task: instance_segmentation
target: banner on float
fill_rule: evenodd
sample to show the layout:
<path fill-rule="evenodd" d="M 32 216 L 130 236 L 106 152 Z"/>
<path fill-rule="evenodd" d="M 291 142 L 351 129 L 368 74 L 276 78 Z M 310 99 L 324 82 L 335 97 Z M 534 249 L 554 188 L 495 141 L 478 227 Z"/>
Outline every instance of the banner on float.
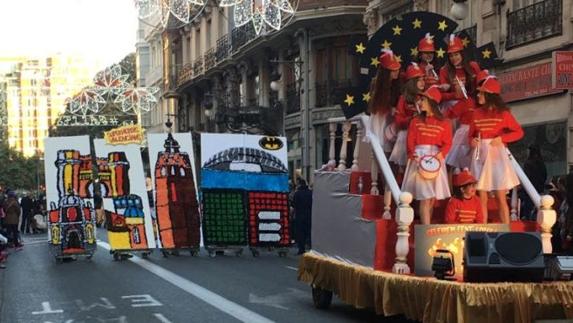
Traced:
<path fill-rule="evenodd" d="M 167 134 L 148 134 L 147 138 L 152 181 L 153 199 L 152 203 L 157 223 L 158 239 L 157 238 L 158 247 L 166 249 L 197 248 L 200 244 L 200 217 L 193 145 L 191 133 L 169 133 Z"/>
<path fill-rule="evenodd" d="M 288 168 L 286 138 L 232 134 L 202 134 L 201 139 L 201 185 L 203 213 L 203 237 L 206 245 L 243 245 L 248 244 L 252 246 L 287 246 L 290 242 L 288 207 Z"/>
<path fill-rule="evenodd" d="M 48 237 L 49 243 L 56 256 L 86 253 L 92 253 L 96 248 L 95 216 L 93 206 L 93 175 L 91 167 L 90 142 L 88 136 L 73 136 L 71 137 L 50 137 L 45 139 L 44 165 L 45 169 L 46 196 L 48 211 Z"/>
<path fill-rule="evenodd" d="M 464 248 L 464 241 L 465 233 L 469 231 L 490 232 L 505 232 L 509 231 L 509 225 L 505 224 L 437 224 L 435 225 L 415 225 L 415 274 L 418 276 L 433 276 L 432 265 L 433 258 L 439 249 L 444 249 L 448 250 L 453 254 L 456 276 L 460 277 L 463 276 L 463 269 L 462 264 Z"/>
<path fill-rule="evenodd" d="M 104 138 L 107 144 L 114 145 L 140 144 L 143 142 L 143 130 L 139 124 L 134 125 L 128 125 L 120 127 L 104 132 Z"/>
<path fill-rule="evenodd" d="M 156 247 L 154 231 L 155 222 L 151 215 L 145 182 L 144 170 L 139 145 L 135 144 L 121 145 L 110 145 L 103 139 L 96 139 L 94 141 L 101 193 L 103 198 L 106 217 L 106 226 L 108 233 L 108 240 L 112 250 L 144 250 Z"/>

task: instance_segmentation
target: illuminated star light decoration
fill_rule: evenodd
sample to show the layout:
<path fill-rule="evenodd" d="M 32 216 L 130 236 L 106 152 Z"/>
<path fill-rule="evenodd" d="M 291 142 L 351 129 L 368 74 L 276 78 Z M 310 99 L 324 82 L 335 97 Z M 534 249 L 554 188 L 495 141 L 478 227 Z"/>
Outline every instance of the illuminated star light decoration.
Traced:
<path fill-rule="evenodd" d="M 122 74 L 122 70 L 120 64 L 115 64 L 110 67 L 108 67 L 104 70 L 97 73 L 93 80 L 95 87 L 102 96 L 109 97 L 115 95 L 120 91 L 129 86 L 130 85 L 126 82 L 130 75 Z"/>
<path fill-rule="evenodd" d="M 122 112 L 127 113 L 131 112 L 136 114 L 142 112 L 148 112 L 157 105 L 158 101 L 156 95 L 159 91 L 159 88 L 155 87 L 148 87 L 146 88 L 141 87 L 137 88 L 127 88 L 120 93 L 119 94 L 114 101 L 114 103 L 119 104 L 121 108 Z"/>
<path fill-rule="evenodd" d="M 221 0 L 218 6 L 225 7 L 234 6 L 235 25 L 238 27 L 242 26 L 252 21 L 256 34 L 259 35 L 262 31 L 264 24 L 265 24 L 276 30 L 281 30 L 283 20 L 282 13 L 293 14 L 295 11 L 289 0 Z"/>
<path fill-rule="evenodd" d="M 105 98 L 100 94 L 97 88 L 93 87 L 89 87 L 83 89 L 71 99 L 68 102 L 69 111 L 73 114 L 82 114 L 80 115 L 97 114 L 101 108 L 105 106 L 107 102 Z"/>
<path fill-rule="evenodd" d="M 170 16 L 173 16 L 179 21 L 184 24 L 190 23 L 197 15 L 193 16 L 191 13 L 194 6 L 205 6 L 205 0 L 134 0 L 136 8 L 138 9 L 138 14 L 140 19 L 147 19 L 159 15 L 160 21 L 165 28 L 168 25 Z"/>

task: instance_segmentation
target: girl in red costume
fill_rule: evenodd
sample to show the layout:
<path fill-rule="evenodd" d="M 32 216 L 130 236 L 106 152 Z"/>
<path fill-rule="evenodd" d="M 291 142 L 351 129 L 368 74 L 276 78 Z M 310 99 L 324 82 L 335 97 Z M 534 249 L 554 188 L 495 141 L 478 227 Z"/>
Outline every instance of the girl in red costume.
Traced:
<path fill-rule="evenodd" d="M 454 189 L 454 196 L 449 200 L 446 208 L 445 223 L 451 224 L 460 223 L 464 224 L 471 223 L 485 223 L 485 221 L 480 200 L 476 195 L 476 185 L 477 181 L 467 169 L 465 169 L 458 174 L 454 175 L 453 181 Z"/>
<path fill-rule="evenodd" d="M 494 191 L 498 205 L 501 219 L 503 223 L 510 223 L 509 210 L 506 199 L 507 191 L 520 183 L 509 158 L 506 149 L 506 144 L 517 141 L 523 137 L 523 131 L 500 96 L 501 90 L 501 85 L 495 78 L 490 76 L 482 84 L 478 89 L 478 102 L 479 108 L 474 111 L 473 118 L 468 135 L 472 149 L 471 171 L 478 179 L 477 189 L 485 216 L 487 220 L 487 206 L 488 192 Z"/>
<path fill-rule="evenodd" d="M 371 90 L 372 96 L 369 102 L 368 111 L 370 114 L 371 130 L 379 139 L 385 152 L 390 152 L 392 149 L 391 143 L 384 139 L 384 131 L 387 124 L 390 113 L 395 106 L 399 95 L 399 78 L 400 63 L 391 51 L 384 51 L 379 58 L 380 63 L 376 76 L 371 85 Z"/>
<path fill-rule="evenodd" d="M 444 157 L 448 152 L 451 146 L 452 134 L 451 125 L 449 120 L 444 119 L 440 112 L 438 104 L 441 102 L 441 94 L 439 90 L 436 86 L 432 86 L 422 94 L 422 98 L 419 105 L 422 112 L 418 117 L 413 118 L 409 125 L 407 139 L 407 151 L 409 160 L 402 185 L 402 191 L 411 192 L 416 200 L 420 200 L 420 214 L 422 224 L 429 224 L 430 222 L 435 199 L 441 200 L 450 197 L 450 193 L 446 169 L 443 165 Z M 442 165 L 437 172 L 437 177 L 429 179 L 421 175 L 419 168 L 421 160 L 429 156 L 434 156 Z"/>
<path fill-rule="evenodd" d="M 475 104 L 473 98 L 477 85 L 476 76 L 480 71 L 479 65 L 475 62 L 465 60 L 463 53 L 464 46 L 461 39 L 452 35 L 448 44 L 448 59 L 446 63 L 440 70 L 440 88 L 444 91 L 443 96 L 443 100 L 448 102 L 442 105 L 445 116 L 451 119 L 457 119 L 459 122 L 459 127 L 454 134 L 451 151 L 446 158 L 446 164 L 450 166 L 462 169 L 470 166 L 471 159 L 469 155 L 470 148 L 466 140 Z"/>
<path fill-rule="evenodd" d="M 398 132 L 397 139 L 389 159 L 400 167 L 400 173 L 403 173 L 408 160 L 406 148 L 407 138 L 407 130 L 411 120 L 414 116 L 420 113 L 417 103 L 421 94 L 425 89 L 424 72 L 416 63 L 411 63 L 408 67 L 405 74 L 405 82 L 403 86 L 403 93 L 398 100 L 394 117 L 394 122 Z"/>
<path fill-rule="evenodd" d="M 433 37 L 428 32 L 419 42 L 418 47 L 418 51 L 419 59 L 418 64 L 424 73 L 424 78 L 426 89 L 433 85 L 437 84 L 439 81 L 439 77 L 432 62 L 434 61 L 435 54 L 435 50 Z"/>

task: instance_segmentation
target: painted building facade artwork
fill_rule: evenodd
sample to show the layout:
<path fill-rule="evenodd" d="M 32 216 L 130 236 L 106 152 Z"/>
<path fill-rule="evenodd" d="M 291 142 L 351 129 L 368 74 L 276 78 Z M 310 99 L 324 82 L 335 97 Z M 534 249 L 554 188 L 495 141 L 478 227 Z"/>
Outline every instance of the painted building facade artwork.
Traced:
<path fill-rule="evenodd" d="M 146 190 L 143 166 L 139 145 L 135 144 L 123 145 L 109 145 L 102 139 L 95 139 L 94 143 L 97 159 L 101 188 L 105 211 L 109 243 L 112 250 L 134 250 L 151 249 L 156 247 L 154 232 L 155 221 L 151 214 Z"/>
<path fill-rule="evenodd" d="M 290 245 L 290 226 L 288 214 L 288 177 L 286 139 L 281 137 L 268 137 L 252 135 L 218 134 L 202 134 L 201 139 L 201 183 L 203 214 L 203 234 L 205 245 L 239 245 L 280 247 Z"/>
<path fill-rule="evenodd" d="M 89 136 L 76 136 L 74 137 L 54 137 L 45 139 L 45 152 L 46 196 L 49 209 L 48 223 L 49 221 L 48 239 L 53 253 L 57 256 L 61 256 L 77 254 L 92 254 L 96 248 L 95 218 L 92 199 L 86 184 L 82 181 L 82 176 L 91 176 L 81 170 L 82 160 L 90 158 Z"/>
<path fill-rule="evenodd" d="M 158 243 L 160 248 L 166 249 L 197 248 L 200 244 L 200 215 L 196 182 L 192 138 L 190 133 L 170 133 L 166 134 L 148 134 L 148 143 L 153 184 L 158 233 Z"/>

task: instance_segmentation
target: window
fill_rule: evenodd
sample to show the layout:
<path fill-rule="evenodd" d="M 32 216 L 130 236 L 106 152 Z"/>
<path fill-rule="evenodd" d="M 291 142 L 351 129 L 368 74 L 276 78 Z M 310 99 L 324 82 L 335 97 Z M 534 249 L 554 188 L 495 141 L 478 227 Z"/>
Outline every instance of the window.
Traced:
<path fill-rule="evenodd" d="M 506 48 L 511 48 L 523 45 L 546 38 L 562 34 L 562 24 L 563 16 L 562 12 L 563 6 L 563 0 L 546 0 L 539 1 L 508 13 L 507 18 L 507 35 Z"/>

